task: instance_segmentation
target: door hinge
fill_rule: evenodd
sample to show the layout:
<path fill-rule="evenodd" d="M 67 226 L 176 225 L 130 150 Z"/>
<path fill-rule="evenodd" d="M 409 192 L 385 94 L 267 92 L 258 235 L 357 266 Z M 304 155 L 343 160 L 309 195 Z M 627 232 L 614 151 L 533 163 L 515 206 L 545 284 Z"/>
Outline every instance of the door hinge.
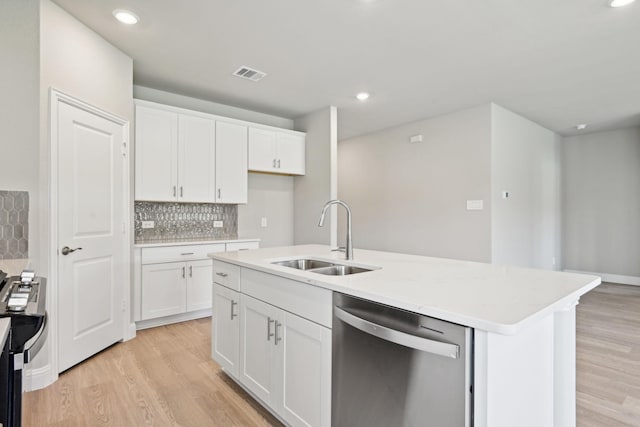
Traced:
<path fill-rule="evenodd" d="M 126 312 L 126 301 L 124 300 L 122 300 L 121 308 L 122 312 Z"/>
<path fill-rule="evenodd" d="M 127 142 L 125 141 L 123 141 L 121 151 L 122 156 L 125 157 L 127 156 Z"/>

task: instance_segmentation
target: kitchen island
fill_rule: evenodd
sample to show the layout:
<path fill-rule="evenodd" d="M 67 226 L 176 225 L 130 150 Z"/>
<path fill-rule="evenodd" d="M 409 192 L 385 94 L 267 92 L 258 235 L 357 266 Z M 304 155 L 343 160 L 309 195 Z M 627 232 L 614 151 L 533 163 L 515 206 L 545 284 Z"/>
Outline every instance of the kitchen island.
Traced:
<path fill-rule="evenodd" d="M 474 332 L 473 373 L 473 417 L 475 426 L 575 426 L 575 308 L 580 296 L 600 284 L 600 278 L 593 276 L 500 266 L 487 264 L 356 249 L 353 261 L 345 261 L 342 254 L 320 245 L 305 245 L 239 252 L 211 254 L 216 272 L 216 264 L 234 266 L 240 269 L 237 292 L 241 293 L 257 291 L 249 296 L 277 305 L 276 299 L 290 299 L 287 293 L 296 293 L 303 288 L 318 294 L 313 298 L 324 303 L 317 315 L 302 316 L 329 329 L 331 317 L 326 314 L 326 293 L 338 292 L 473 328 Z M 330 276 L 279 265 L 274 262 L 301 258 L 325 260 L 371 269 L 366 272 L 343 276 Z M 272 280 L 278 290 L 260 290 L 255 283 Z M 297 308 L 301 304 L 286 301 L 280 306 L 284 311 L 294 312 L 286 304 Z M 326 415 L 318 425 L 327 425 Z M 288 284 L 280 288 L 277 280 Z M 256 396 L 265 403 L 263 396 Z M 214 307 L 214 319 L 218 319 Z"/>

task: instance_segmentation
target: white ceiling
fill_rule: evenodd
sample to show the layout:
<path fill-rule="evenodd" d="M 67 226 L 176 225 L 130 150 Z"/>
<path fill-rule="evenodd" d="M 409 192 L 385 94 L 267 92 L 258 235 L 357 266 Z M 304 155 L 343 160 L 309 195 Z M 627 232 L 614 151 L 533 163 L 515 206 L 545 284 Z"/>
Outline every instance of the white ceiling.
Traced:
<path fill-rule="evenodd" d="M 497 103 L 564 135 L 574 134 L 576 123 L 589 123 L 589 131 L 640 124 L 640 2 L 621 9 L 608 8 L 606 0 L 187 0 L 54 0 L 59 5 L 134 58 L 134 83 L 141 85 L 291 118 L 331 105 L 339 107 L 339 140 L 349 137 L 490 102 Z M 267 72 L 268 76 L 257 83 L 233 77 L 231 73 L 243 64 Z M 111 13 L 115 8 L 127 8 L 140 15 L 141 23 L 131 27 L 116 22 Z M 364 103 L 353 98 L 358 91 L 371 91 L 372 97 Z"/>

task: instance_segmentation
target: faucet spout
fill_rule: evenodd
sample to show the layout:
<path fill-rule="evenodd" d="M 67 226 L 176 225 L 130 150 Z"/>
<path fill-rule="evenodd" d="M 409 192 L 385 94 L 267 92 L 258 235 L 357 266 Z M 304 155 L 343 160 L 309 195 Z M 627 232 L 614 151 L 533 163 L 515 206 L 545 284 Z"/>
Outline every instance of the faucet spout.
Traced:
<path fill-rule="evenodd" d="M 322 210 L 318 225 L 320 227 L 324 226 L 324 220 L 326 212 L 330 206 L 336 204 L 344 207 L 346 211 L 347 215 L 347 225 L 346 248 L 346 260 L 353 260 L 352 231 L 352 216 L 350 207 L 343 201 L 335 199 L 336 200 L 331 200 L 325 204 Z"/>

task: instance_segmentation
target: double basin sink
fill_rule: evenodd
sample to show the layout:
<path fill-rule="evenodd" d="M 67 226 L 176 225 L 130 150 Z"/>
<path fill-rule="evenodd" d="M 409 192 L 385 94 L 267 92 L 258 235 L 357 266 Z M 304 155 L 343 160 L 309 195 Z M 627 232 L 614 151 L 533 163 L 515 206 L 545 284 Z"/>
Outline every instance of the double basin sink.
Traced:
<path fill-rule="evenodd" d="M 288 267 L 320 274 L 336 276 L 342 276 L 371 271 L 374 269 L 341 264 L 322 260 L 303 258 L 297 259 L 272 262 L 272 264 Z"/>

